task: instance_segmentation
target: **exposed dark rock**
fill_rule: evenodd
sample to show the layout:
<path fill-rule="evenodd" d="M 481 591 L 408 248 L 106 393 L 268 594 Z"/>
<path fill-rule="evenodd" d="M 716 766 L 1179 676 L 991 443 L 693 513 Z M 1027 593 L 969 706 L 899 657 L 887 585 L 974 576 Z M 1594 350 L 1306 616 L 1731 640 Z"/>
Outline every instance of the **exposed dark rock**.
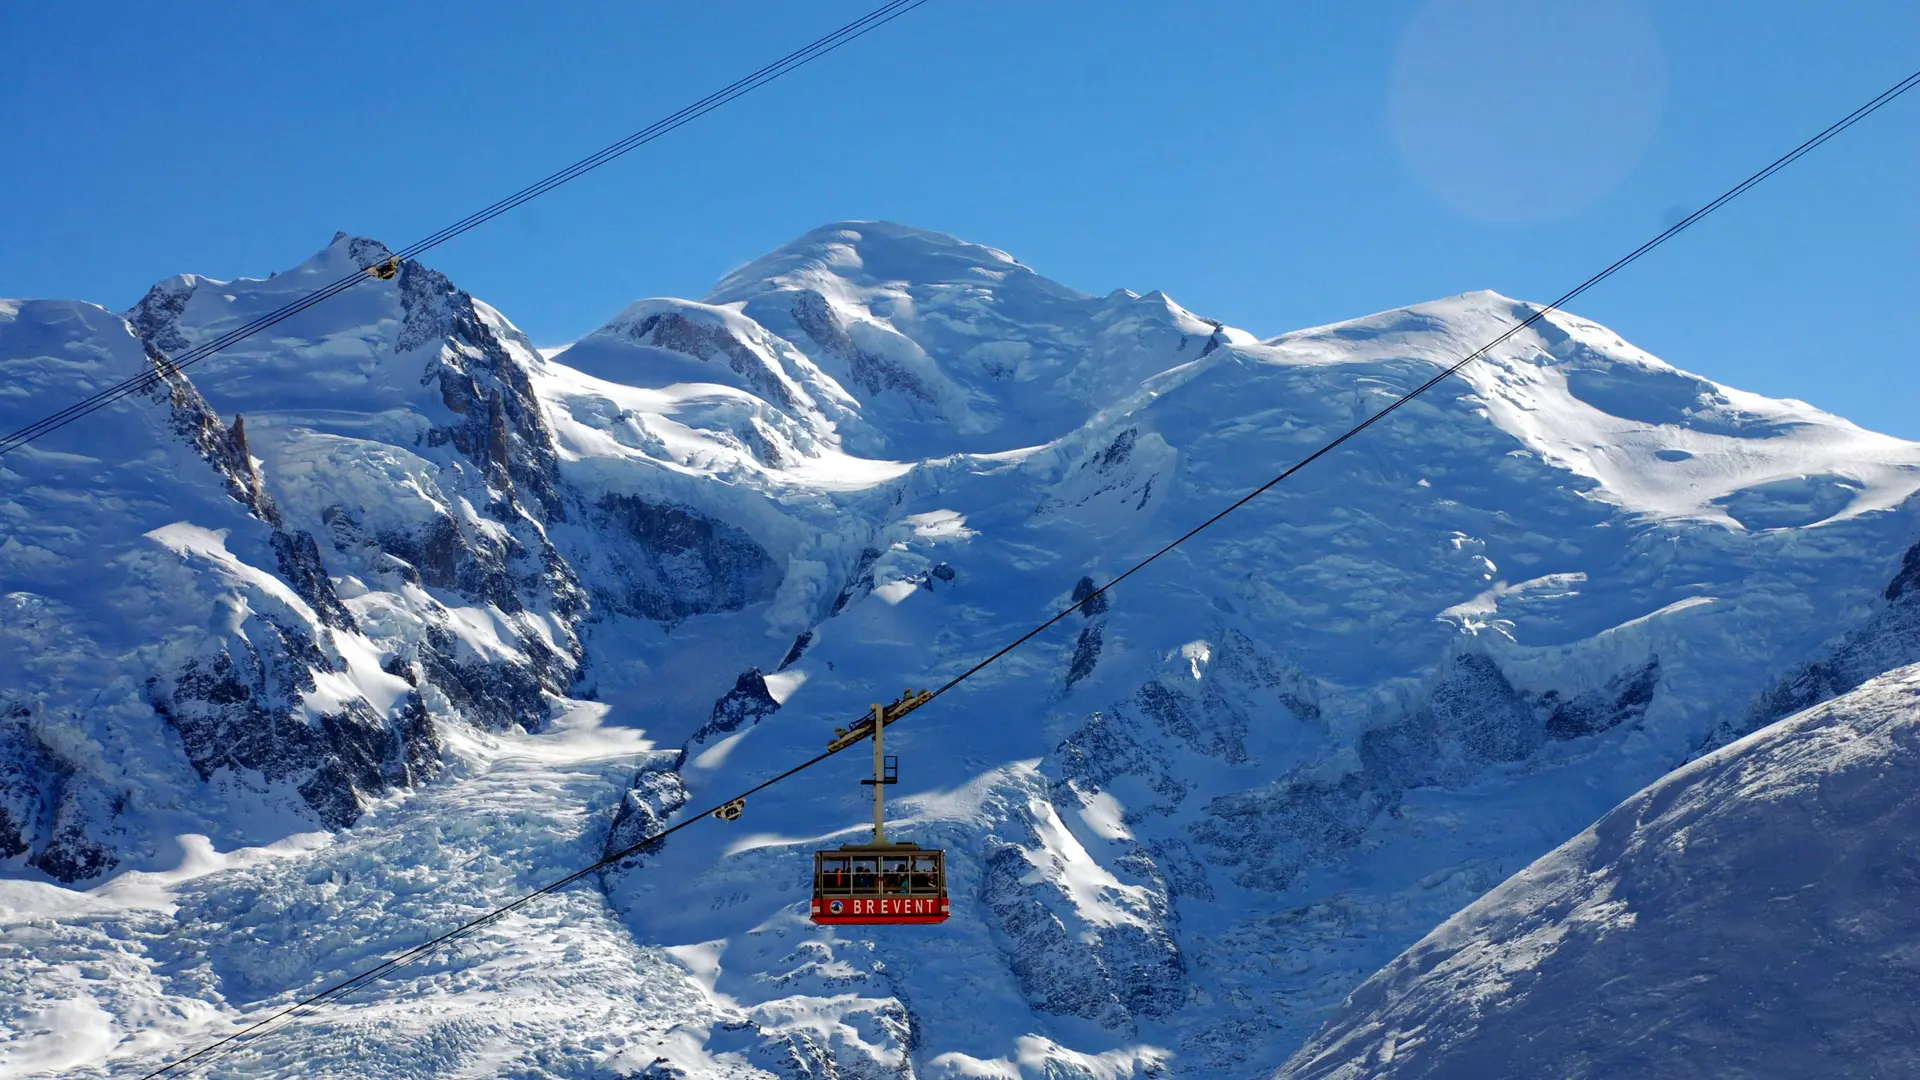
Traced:
<path fill-rule="evenodd" d="M 367 800 L 434 774 L 443 750 L 433 711 L 441 708 L 483 728 L 541 727 L 552 695 L 569 691 L 585 660 L 575 626 L 590 608 L 576 572 L 547 539 L 544 525 L 566 520 L 573 505 L 559 487 L 557 453 L 527 374 L 508 346 L 526 344 L 438 273 L 408 262 L 394 285 L 403 312 L 396 351 L 424 358 L 422 383 L 436 387 L 449 419 L 425 433 L 429 446 L 450 446 L 472 464 L 453 463 L 440 479 L 485 522 L 445 515 L 414 529 L 374 537 L 346 506 L 327 506 L 320 515 L 327 552 L 312 534 L 288 528 L 252 458 L 244 418 L 225 424 L 166 353 L 191 347 L 178 325 L 194 289 L 186 278 L 156 287 L 129 316 L 159 377 L 148 393 L 169 409 L 169 426 L 218 473 L 229 495 L 268 527 L 275 572 L 318 616 L 312 627 L 290 613 L 250 615 L 244 631 L 172 672 L 157 672 L 148 682 L 148 700 L 182 740 L 188 759 L 204 779 L 228 768 L 293 788 L 322 822 L 337 828 L 357 818 Z M 428 625 L 423 639 L 382 660 L 382 667 L 417 688 L 383 718 L 360 700 L 310 719 L 300 699 L 336 663 L 328 629 L 353 631 L 357 621 L 335 590 L 325 560 L 343 556 L 357 573 L 458 595 L 464 602 L 492 607 L 517 629 L 519 660 L 475 655 L 444 625 Z M 35 849 L 70 872 L 96 861 L 53 822 L 57 790 L 39 793 L 35 815 L 0 798 L 0 849 L 15 846 L 5 836 L 33 832 Z M 373 265 L 392 254 L 375 240 L 352 240 L 348 255 L 359 265 Z M 69 833 L 99 835 L 104 818 Z M 741 603 L 720 587 L 717 603 Z"/>
<path fill-rule="evenodd" d="M 984 870 L 981 896 L 1007 940 L 1006 959 L 1030 1002 L 1051 1013 L 1089 1018 L 1115 1030 L 1130 1027 L 1136 1017 L 1167 1016 L 1187 1000 L 1186 961 L 1166 928 L 1170 920 L 1166 883 L 1146 850 L 1136 845 L 1117 860 L 1116 869 L 1138 879 L 1146 900 L 1135 894 L 1123 902 L 1140 916 L 1140 922 L 1068 927 L 1061 913 L 1077 919 L 1060 883 L 1043 876 L 1036 878 L 1034 865 L 1017 844 L 991 840 Z"/>
<path fill-rule="evenodd" d="M 1380 785 L 1397 791 L 1432 784 L 1464 784 L 1489 763 L 1516 761 L 1527 757 L 1546 740 L 1545 725 L 1511 685 L 1495 663 L 1483 654 L 1471 652 L 1456 656 L 1443 670 L 1423 708 L 1398 723 L 1370 731 L 1361 738 L 1360 753 L 1364 766 Z"/>
<path fill-rule="evenodd" d="M 383 659 L 380 665 L 382 671 L 403 679 L 411 686 L 417 687 L 419 683 L 419 676 L 415 665 L 402 656 L 396 653 Z"/>
<path fill-rule="evenodd" d="M 32 819 L 16 818 L 9 807 L 0 805 L 0 860 L 11 859 L 30 850 L 29 830 L 33 827 Z M 13 792 L 0 789 L 0 797 L 12 801 L 14 797 Z"/>
<path fill-rule="evenodd" d="M 1617 675 L 1602 690 L 1564 700 L 1556 691 L 1549 691 L 1540 698 L 1539 707 L 1548 711 L 1545 729 L 1550 738 L 1564 740 L 1593 735 L 1644 715 L 1652 700 L 1660 678 L 1659 658 L 1653 657 L 1640 668 Z"/>
<path fill-rule="evenodd" d="M 651 762 L 637 774 L 616 811 L 604 850 L 607 857 L 628 853 L 637 855 L 655 853 L 664 841 L 642 842 L 664 829 L 672 814 L 688 803 L 688 793 L 679 775 L 673 758 L 663 755 Z M 639 864 L 629 859 L 619 864 L 624 868 L 631 868 Z"/>
<path fill-rule="evenodd" d="M 1744 715 L 1721 721 L 1695 753 L 1697 757 L 1771 723 L 1852 690 L 1880 674 L 1920 660 L 1920 543 L 1906 550 L 1901 563 L 1882 594 L 1887 604 L 1872 614 L 1866 624 L 1848 635 L 1829 653 L 1789 673 L 1760 695 Z"/>
<path fill-rule="evenodd" d="M 1069 688 L 1092 673 L 1097 664 L 1103 643 L 1102 625 L 1096 624 L 1083 627 L 1078 635 L 1066 679 L 1066 684 Z"/>
<path fill-rule="evenodd" d="M 302 627 L 257 613 L 248 619 L 246 636 L 229 639 L 226 650 L 196 657 L 170 676 L 149 678 L 147 688 L 152 706 L 180 736 L 187 758 L 204 780 L 226 768 L 255 772 L 267 781 L 292 783 L 323 824 L 340 829 L 356 821 L 368 800 L 431 775 L 438 768 L 439 736 L 417 695 L 409 695 L 398 723 L 391 725 L 358 699 L 309 723 L 301 697 L 315 688 L 313 672 L 335 670 L 332 662 Z"/>
<path fill-rule="evenodd" d="M 688 747 L 700 745 L 760 721 L 778 711 L 781 705 L 771 696 L 762 672 L 756 666 L 739 675 L 734 687 L 717 701 L 707 722 L 690 737 Z"/>
<path fill-rule="evenodd" d="M 1150 850 L 1136 841 L 1114 841 L 1130 849 L 1113 860 L 1114 871 L 1146 889 L 1142 925 L 1124 924 L 1100 928 L 1097 952 L 1104 968 L 1112 974 L 1118 994 L 1132 1016 L 1161 1017 L 1170 1014 L 1187 1002 L 1188 988 L 1186 960 L 1169 929 L 1180 920 L 1172 908 L 1169 884 Z"/>
<path fill-rule="evenodd" d="M 1239 867 L 1234 879 L 1244 886 L 1283 890 L 1304 870 L 1339 858 L 1360 842 L 1379 814 L 1394 808 L 1408 789 L 1428 786 L 1457 787 L 1471 782 L 1493 764 L 1523 760 L 1539 750 L 1549 738 L 1570 739 L 1595 735 L 1643 714 L 1657 689 L 1660 669 L 1657 658 L 1613 677 L 1603 689 L 1569 698 L 1553 691 L 1534 699 L 1517 691 L 1490 657 L 1475 651 L 1459 654 L 1442 669 L 1423 705 L 1397 722 L 1365 732 L 1359 742 L 1360 769 L 1329 783 L 1305 769 L 1264 790 L 1221 797 L 1208 805 L 1209 818 L 1194 827 L 1192 837 L 1212 850 L 1209 862 Z"/>
<path fill-rule="evenodd" d="M 444 694 L 452 708 L 473 725 L 495 731 L 516 728 L 534 732 L 543 728 L 550 710 L 549 694 L 556 694 L 571 682 L 573 666 L 547 649 L 536 634 L 526 633 L 521 641 L 527 664 L 496 662 L 478 656 L 464 655 L 458 637 L 443 625 L 430 625 L 417 653 L 427 684 Z"/>
<path fill-rule="evenodd" d="M 871 394 L 894 390 L 920 402 L 932 403 L 933 395 L 917 377 L 892 362 L 862 350 L 842 326 L 825 298 L 816 291 L 806 290 L 797 294 L 791 312 L 796 322 L 805 333 L 826 350 L 845 359 L 850 380 Z"/>
<path fill-rule="evenodd" d="M 814 639 L 814 631 L 809 630 L 797 635 L 792 645 L 777 666 L 776 670 L 783 670 L 799 660 Z"/>
<path fill-rule="evenodd" d="M 444 428 L 446 441 L 484 470 L 489 482 L 513 497 L 523 493 L 533 498 L 535 515 L 545 521 L 566 520 L 566 508 L 560 493 L 558 454 L 526 371 L 513 358 L 496 332 L 481 318 L 469 293 L 456 289 L 444 275 L 410 260 L 402 264 L 398 285 L 403 315 L 398 351 L 411 352 L 440 346 L 428 362 L 422 383 L 438 382 L 442 402 L 456 419 Z"/>
<path fill-rule="evenodd" d="M 197 286 L 183 275 L 156 284 L 125 317 L 142 338 L 156 348 L 168 354 L 178 353 L 188 348 L 190 343 L 177 324 Z"/>
<path fill-rule="evenodd" d="M 1079 495 L 1069 501 L 1054 494 L 1043 494 L 1036 504 L 1035 513 L 1042 515 L 1053 513 L 1067 505 L 1081 506 L 1110 493 L 1118 493 L 1114 498 L 1130 500 L 1136 510 L 1143 508 L 1150 498 L 1157 473 L 1145 469 L 1145 462 L 1137 460 L 1136 450 L 1141 436 L 1137 429 L 1130 427 L 1116 434 L 1107 444 L 1083 459 L 1074 468 L 1074 474 L 1093 474 L 1090 479 L 1075 482 Z"/>
<path fill-rule="evenodd" d="M 881 553 L 873 547 L 864 547 L 857 559 L 848 580 L 839 593 L 830 611 L 830 615 L 837 615 L 851 603 L 869 594 L 874 586 L 873 565 Z"/>
<path fill-rule="evenodd" d="M 254 772 L 270 783 L 292 783 L 323 824 L 341 829 L 358 819 L 367 801 L 430 776 L 438 769 L 439 738 L 417 695 L 408 695 L 399 724 L 391 725 L 358 699 L 309 723 L 300 698 L 315 687 L 313 671 L 333 671 L 332 664 L 303 629 L 257 614 L 248 620 L 246 637 L 230 639 L 227 650 L 197 657 L 169 677 L 152 676 L 146 685 L 152 706 L 179 735 L 188 760 L 204 780 L 227 768 Z"/>
<path fill-rule="evenodd" d="M 1307 779 L 1289 779 L 1267 791 L 1222 796 L 1208 805 L 1209 818 L 1193 826 L 1192 838 L 1210 848 L 1209 864 L 1240 868 L 1233 878 L 1241 886 L 1284 891 L 1303 870 L 1334 860 L 1359 842 L 1376 816 L 1397 801 L 1398 793 L 1390 788 L 1374 786 L 1372 775 L 1350 774 L 1331 785 Z"/>
<path fill-rule="evenodd" d="M 1071 598 L 1071 604 L 1080 605 L 1079 610 L 1083 617 L 1090 619 L 1096 616 L 1106 613 L 1109 608 L 1109 598 L 1107 593 L 1098 590 L 1091 576 L 1084 576 L 1075 583 Z"/>
<path fill-rule="evenodd" d="M 511 615 L 525 608 L 509 561 L 527 554 L 514 540 L 514 547 L 483 529 L 463 530 L 453 517 L 442 514 L 408 532 L 393 530 L 378 535 L 378 548 L 412 568 L 426 588 L 455 592 L 467 599 L 490 604 Z"/>
<path fill-rule="evenodd" d="M 1098 662 L 1104 642 L 1104 619 L 1097 618 L 1109 610 L 1108 595 L 1097 590 L 1091 576 L 1082 576 L 1075 585 L 1072 594 L 1072 603 L 1079 605 L 1079 613 L 1090 622 L 1078 634 L 1065 682 L 1069 689 L 1092 673 Z"/>
<path fill-rule="evenodd" d="M 323 564 L 317 544 L 311 534 L 303 531 L 293 534 L 276 528 L 271 541 L 280 577 L 312 608 L 324 623 L 335 628 L 352 631 L 357 629 L 355 620 L 337 595 Z"/>
<path fill-rule="evenodd" d="M 0 864 L 18 861 L 63 882 L 73 883 L 95 878 L 117 867 L 128 838 L 121 819 L 126 797 L 107 788 L 100 779 L 77 770 L 42 744 L 33 727 L 34 709 L 26 702 L 0 700 Z"/>
<path fill-rule="evenodd" d="M 1137 436 L 1136 428 L 1128 428 L 1115 437 L 1102 451 L 1091 459 L 1093 466 L 1099 470 L 1105 472 L 1125 463 L 1130 459 Z"/>
<path fill-rule="evenodd" d="M 263 488 L 261 478 L 253 464 L 242 418 L 237 417 L 231 427 L 223 426 L 217 414 L 188 379 L 148 340 L 145 352 L 159 378 L 147 390 L 149 397 L 169 403 L 171 428 L 219 473 L 230 495 L 262 520 L 279 530 L 281 523 L 279 511 Z"/>
<path fill-rule="evenodd" d="M 1235 628 L 1221 631 L 1219 644 L 1209 663 L 1204 705 L 1209 710 L 1220 710 L 1240 717 L 1243 725 L 1254 720 L 1242 705 L 1226 700 L 1222 687 L 1233 687 L 1248 694 L 1263 710 L 1266 704 L 1258 699 L 1268 696 L 1297 720 L 1305 722 L 1317 721 L 1321 714 L 1313 681 L 1298 669 L 1284 663 L 1270 649 Z"/>
<path fill-rule="evenodd" d="M 1215 329 L 1206 342 L 1200 354 L 1202 359 L 1227 342 L 1224 330 L 1219 324 L 1215 322 Z M 1185 340 L 1184 335 L 1182 341 L 1184 347 Z"/>
<path fill-rule="evenodd" d="M 778 711 L 781 705 L 771 696 L 762 671 L 753 667 L 739 676 L 734 686 L 717 700 L 707 720 L 675 755 L 660 755 L 648 763 L 635 777 L 615 813 L 605 850 L 609 856 L 622 852 L 665 827 L 672 814 L 684 806 L 689 796 L 679 773 L 691 750 L 719 737 L 756 723 Z M 658 850 L 658 844 L 649 844 L 638 851 L 643 854 Z M 626 861 L 621 866 L 631 868 L 638 863 Z"/>
<path fill-rule="evenodd" d="M 15 704 L 0 711 L 0 861 L 16 858 L 27 853 L 41 842 L 46 796 L 44 788 L 51 779 L 52 768 L 29 731 L 30 710 L 23 704 Z"/>
<path fill-rule="evenodd" d="M 1884 598 L 1891 603 L 1899 602 L 1920 587 L 1920 543 L 1916 543 L 1904 553 L 1900 570 L 1884 591 Z"/>
<path fill-rule="evenodd" d="M 604 607 L 616 612 L 669 622 L 704 613 L 733 610 L 771 598 L 781 579 L 781 568 L 744 530 L 687 507 L 651 502 L 633 495 L 607 494 L 595 506 L 593 522 L 606 541 L 596 557 L 608 561 L 592 578 L 600 583 L 595 595 Z"/>
<path fill-rule="evenodd" d="M 394 254 L 384 243 L 370 238 L 352 237 L 343 231 L 337 231 L 332 242 L 336 244 L 343 239 L 349 240 L 348 255 L 353 264 L 363 269 L 373 267 L 387 260 Z"/>
<path fill-rule="evenodd" d="M 1004 954 L 1027 1002 L 1037 1009 L 1051 1013 L 1094 1020 L 1109 1028 L 1127 1027 L 1127 1014 L 1111 979 L 1096 957 L 1071 935 L 1062 921 L 1024 882 L 1033 868 L 1018 845 L 1002 842 L 992 843 L 985 857 L 981 898 L 1010 942 Z"/>
<path fill-rule="evenodd" d="M 117 866 L 120 860 L 113 842 L 126 839 L 117 819 L 125 806 L 119 799 L 108 795 L 96 786 L 69 775 L 63 779 L 54 806 L 51 833 L 44 846 L 29 860 L 30 864 L 58 880 L 70 883 L 96 878 Z"/>
<path fill-rule="evenodd" d="M 723 326 L 696 323 L 677 313 L 663 312 L 650 315 L 631 331 L 630 336 L 638 343 L 666 349 L 709 362 L 723 360 L 731 370 L 743 378 L 757 396 L 790 412 L 796 405 L 786 381 L 780 378 L 754 350 Z"/>
<path fill-rule="evenodd" d="M 1154 860 L 1163 869 L 1170 900 L 1188 896 L 1207 901 L 1214 899 L 1215 894 L 1207 875 L 1205 863 L 1196 857 L 1184 841 L 1171 837 L 1155 841 L 1151 847 Z"/>
<path fill-rule="evenodd" d="M 1091 713 L 1079 728 L 1057 745 L 1052 755 L 1059 784 L 1072 784 L 1082 791 L 1104 790 L 1120 775 L 1139 776 L 1164 802 L 1129 808 L 1125 816 L 1128 823 L 1136 823 L 1146 816 L 1168 814 L 1186 798 L 1189 789 L 1169 771 L 1164 761 L 1146 748 L 1133 733 L 1133 721 L 1123 714 Z"/>
<path fill-rule="evenodd" d="M 1199 753 L 1236 763 L 1245 760 L 1245 719 L 1234 710 L 1209 711 L 1185 693 L 1176 691 L 1156 679 L 1142 684 L 1132 703 L 1163 730 Z"/>

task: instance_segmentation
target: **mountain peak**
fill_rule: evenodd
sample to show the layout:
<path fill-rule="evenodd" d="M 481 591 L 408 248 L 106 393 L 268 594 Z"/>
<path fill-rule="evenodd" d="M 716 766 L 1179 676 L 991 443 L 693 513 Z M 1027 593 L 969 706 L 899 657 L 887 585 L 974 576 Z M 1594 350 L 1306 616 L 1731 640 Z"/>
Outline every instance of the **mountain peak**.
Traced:
<path fill-rule="evenodd" d="M 1006 252 L 940 232 L 883 221 L 843 221 L 820 226 L 726 276 L 707 298 L 712 304 L 735 302 L 769 290 L 809 288 L 833 293 L 849 287 L 856 290 L 916 285 L 984 284 L 1020 280 L 1062 296 L 1079 298 L 1085 295 L 1040 276 Z"/>

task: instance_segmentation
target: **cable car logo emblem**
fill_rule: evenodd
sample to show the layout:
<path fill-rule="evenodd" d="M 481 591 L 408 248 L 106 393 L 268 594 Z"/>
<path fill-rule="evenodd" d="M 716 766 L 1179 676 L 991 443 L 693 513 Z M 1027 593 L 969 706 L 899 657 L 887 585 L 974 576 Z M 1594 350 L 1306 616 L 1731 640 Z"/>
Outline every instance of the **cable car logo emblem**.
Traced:
<path fill-rule="evenodd" d="M 844 903 L 840 900 L 833 900 L 828 905 L 830 913 L 834 915 L 839 915 L 844 913 Z"/>

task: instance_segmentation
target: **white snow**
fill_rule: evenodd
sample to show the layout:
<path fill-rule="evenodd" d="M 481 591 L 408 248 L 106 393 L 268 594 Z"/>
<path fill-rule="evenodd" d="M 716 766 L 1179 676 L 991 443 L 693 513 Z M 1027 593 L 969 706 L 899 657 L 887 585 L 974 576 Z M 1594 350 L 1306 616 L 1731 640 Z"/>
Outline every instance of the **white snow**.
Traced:
<path fill-rule="evenodd" d="M 1920 450 L 1797 403 L 1747 396 L 1657 361 L 1589 322 L 1557 312 L 1451 380 L 887 732 L 902 769 L 888 834 L 947 851 L 956 914 L 940 927 L 823 930 L 803 917 L 812 850 L 865 836 L 867 761 L 839 758 L 752 797 L 742 822 L 697 821 L 654 854 L 525 909 L 475 942 L 249 1050 L 233 1076 L 640 1076 L 659 1058 L 698 1080 L 765 1078 L 833 1062 L 849 1075 L 1179 1077 L 1265 1076 L 1373 971 L 1456 911 L 1675 766 L 1758 690 L 1867 618 L 1920 527 Z M 220 647 L 259 613 L 312 616 L 276 572 L 265 529 L 143 401 L 0 461 L 0 659 L 55 764 L 126 795 L 129 868 L 94 888 L 59 888 L 14 860 L 0 865 L 0 1010 L 5 1076 L 144 1068 L 602 854 L 611 817 L 642 764 L 664 764 L 751 666 L 781 710 L 696 749 L 681 771 L 697 811 L 810 757 L 871 702 L 954 676 L 1065 606 L 1081 577 L 1099 585 L 1534 309 L 1479 292 L 1268 339 L 1198 318 L 1159 293 L 1089 296 L 1043 278 L 1001 251 L 898 225 L 828 225 L 728 276 L 705 301 L 644 300 L 566 349 L 538 350 L 483 305 L 537 397 L 566 511 L 517 538 L 499 526 L 474 460 L 431 440 L 448 409 L 422 377 L 440 347 L 399 348 L 406 316 L 397 287 L 359 288 L 192 372 L 224 423 L 242 411 L 261 476 L 292 529 L 310 533 L 360 631 L 324 635 L 341 670 L 315 680 L 311 711 L 359 697 L 385 716 L 405 692 L 379 661 L 444 626 L 470 658 L 514 658 L 566 643 L 562 619 L 363 564 L 381 534 L 447 524 L 478 545 L 550 537 L 587 595 L 585 678 L 540 733 L 485 733 L 440 713 L 448 770 L 321 845 L 287 800 L 229 772 L 203 782 L 142 692 L 144 678 Z M 1474 722 L 1426 720 L 1443 673 L 1484 659 L 1538 715 L 1651 667 L 1650 701 L 1618 725 L 1471 762 L 1444 776 L 1383 777 L 1382 749 L 1404 725 Z M 0 411 L 10 417 L 143 364 L 128 323 L 90 304 L 0 303 Z M 615 496 L 678 509 L 761 549 L 771 582 L 734 605 L 657 622 L 607 610 L 612 546 L 652 544 L 667 589 L 747 560 L 742 548 L 596 531 L 594 509 Z M 182 323 L 198 335 L 241 323 L 341 271 L 346 242 L 267 282 L 191 280 Z M 1532 939 L 1542 957 L 1585 934 L 1645 932 L 1647 915 L 1598 904 Z M 1421 1061 L 1438 1036 L 1408 1023 L 1391 1036 L 1393 1062 Z"/>

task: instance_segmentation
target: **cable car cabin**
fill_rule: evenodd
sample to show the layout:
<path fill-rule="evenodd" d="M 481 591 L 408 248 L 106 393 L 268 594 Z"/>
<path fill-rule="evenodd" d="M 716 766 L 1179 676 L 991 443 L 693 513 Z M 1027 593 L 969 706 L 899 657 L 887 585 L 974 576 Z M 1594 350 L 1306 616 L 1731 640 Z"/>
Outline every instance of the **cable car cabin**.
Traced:
<path fill-rule="evenodd" d="M 816 853 L 813 897 L 809 908 L 812 921 L 823 924 L 926 924 L 945 922 L 950 912 L 944 873 L 943 852 L 905 843 L 849 845 Z"/>
<path fill-rule="evenodd" d="M 892 705 L 873 704 L 871 716 L 847 729 L 837 729 L 828 751 L 833 754 L 867 737 L 873 740 L 873 778 L 860 783 L 874 787 L 872 843 L 816 852 L 811 919 L 820 924 L 930 924 L 944 922 L 950 915 L 942 851 L 905 843 L 889 843 L 885 837 L 884 788 L 898 783 L 897 760 L 884 754 L 884 728 L 934 697 L 931 692 L 908 690 Z"/>

